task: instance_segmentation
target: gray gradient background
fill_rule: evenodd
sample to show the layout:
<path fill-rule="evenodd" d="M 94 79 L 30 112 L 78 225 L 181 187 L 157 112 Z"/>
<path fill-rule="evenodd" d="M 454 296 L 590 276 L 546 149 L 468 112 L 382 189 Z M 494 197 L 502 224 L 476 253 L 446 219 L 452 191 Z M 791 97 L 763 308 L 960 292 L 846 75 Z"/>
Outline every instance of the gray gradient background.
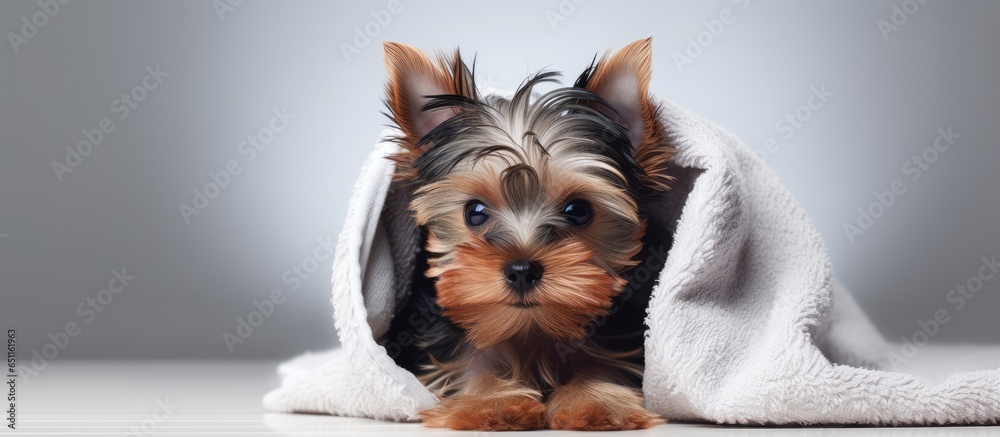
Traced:
<path fill-rule="evenodd" d="M 575 76 L 597 53 L 649 35 L 654 37 L 653 93 L 692 109 L 736 133 L 755 149 L 774 136 L 782 149 L 767 159 L 822 232 L 836 271 L 890 340 L 914 333 L 920 320 L 945 307 L 954 316 L 933 341 L 1000 342 L 1000 280 L 989 282 L 970 305 L 957 312 L 945 301 L 946 292 L 975 273 L 981 256 L 1000 252 L 998 188 L 1000 184 L 1000 86 L 1000 2 L 926 3 L 886 42 L 875 23 L 892 15 L 894 1 L 753 1 L 746 10 L 730 0 L 695 2 L 585 2 L 553 28 L 545 16 L 561 2 L 402 2 L 402 11 L 348 62 L 341 50 L 386 2 L 245 1 L 221 20 L 210 1 L 78 1 L 65 6 L 16 55 L 5 37 L 0 50 L 0 231 L 0 328 L 16 327 L 25 358 L 69 321 L 83 326 L 58 358 L 280 358 L 336 343 L 329 304 L 330 258 L 232 354 L 221 339 L 275 287 L 281 287 L 284 271 L 312 254 L 317 238 L 338 234 L 356 173 L 386 121 L 379 113 L 384 76 L 379 39 L 396 40 L 427 49 L 460 47 L 468 54 L 478 53 L 479 78 L 494 86 L 512 88 L 528 73 L 548 66 Z M 939 126 L 950 126 L 962 136 L 879 220 L 852 244 L 841 227 L 902 174 L 903 162 L 932 144 Z M 60 184 L 50 166 L 103 117 L 113 117 L 111 101 L 141 82 L 146 67 L 157 65 L 171 75 L 124 121 L 114 120 L 116 130 Z M 188 225 L 177 208 L 231 159 L 241 160 L 243 171 Z M 244 163 L 236 148 L 246 136 L 267 125 L 272 109 L 284 107 L 297 117 L 254 162 Z M 733 10 L 737 19 L 687 68 L 680 72 L 671 58 L 725 9 Z M 107 284 L 111 269 L 123 267 L 137 278 L 90 323 L 84 323 L 75 308 Z M 776 129 L 775 120 L 805 103 L 811 86 L 823 85 L 835 95 L 787 140 Z M 22 18 L 41 10 L 36 1 L 0 2 L 0 32 L 20 32 Z"/>

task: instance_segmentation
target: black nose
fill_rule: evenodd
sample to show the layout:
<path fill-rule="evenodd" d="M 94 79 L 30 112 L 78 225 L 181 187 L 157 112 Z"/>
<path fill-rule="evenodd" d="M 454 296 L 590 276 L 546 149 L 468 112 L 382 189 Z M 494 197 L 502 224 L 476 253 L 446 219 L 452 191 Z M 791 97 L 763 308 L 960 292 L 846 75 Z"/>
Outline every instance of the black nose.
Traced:
<path fill-rule="evenodd" d="M 541 264 L 535 261 L 521 260 L 515 260 L 507 263 L 503 272 L 507 282 L 512 288 L 520 294 L 525 294 L 537 285 L 540 280 L 543 273 L 543 268 Z"/>

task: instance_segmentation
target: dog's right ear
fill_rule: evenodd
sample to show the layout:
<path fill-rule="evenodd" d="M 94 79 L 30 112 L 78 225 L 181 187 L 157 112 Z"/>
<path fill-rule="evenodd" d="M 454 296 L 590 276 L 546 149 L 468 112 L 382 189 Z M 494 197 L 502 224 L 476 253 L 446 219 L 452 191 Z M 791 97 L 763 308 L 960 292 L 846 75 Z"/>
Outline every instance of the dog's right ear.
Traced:
<path fill-rule="evenodd" d="M 424 105 L 431 101 L 431 96 L 444 95 L 460 95 L 472 98 L 475 91 L 471 76 L 461 59 L 457 49 L 452 60 L 439 55 L 436 63 L 420 50 L 408 45 L 392 42 L 384 42 L 384 62 L 389 77 L 386 87 L 386 105 L 390 111 L 392 120 L 402 131 L 404 136 L 402 145 L 411 153 L 419 155 L 432 146 L 426 143 L 418 147 L 421 138 L 437 126 L 457 114 L 459 109 L 449 107 L 424 110 Z"/>
<path fill-rule="evenodd" d="M 668 163 L 677 151 L 670 145 L 662 124 L 659 106 L 652 100 L 648 91 L 652 68 L 652 38 L 636 40 L 616 52 L 605 54 L 597 63 L 586 70 L 576 82 L 576 86 L 586 88 L 603 99 L 608 106 L 600 105 L 598 109 L 626 129 L 634 158 L 646 173 L 641 178 L 647 186 L 657 192 L 667 191 L 672 178 L 669 174 Z"/>

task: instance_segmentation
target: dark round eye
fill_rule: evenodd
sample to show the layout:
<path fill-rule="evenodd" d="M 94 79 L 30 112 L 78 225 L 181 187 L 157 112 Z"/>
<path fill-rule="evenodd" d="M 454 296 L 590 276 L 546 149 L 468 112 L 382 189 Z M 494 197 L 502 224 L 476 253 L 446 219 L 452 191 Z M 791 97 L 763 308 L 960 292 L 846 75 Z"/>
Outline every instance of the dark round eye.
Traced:
<path fill-rule="evenodd" d="M 586 200 L 578 199 L 569 202 L 565 207 L 562 213 L 570 223 L 576 226 L 584 226 L 590 223 L 593 218 L 593 210 L 590 204 Z"/>
<path fill-rule="evenodd" d="M 474 200 L 467 203 L 465 209 L 465 219 L 468 225 L 472 227 L 477 227 L 485 223 L 490 217 L 486 212 L 486 206 L 481 202 L 477 200 Z"/>

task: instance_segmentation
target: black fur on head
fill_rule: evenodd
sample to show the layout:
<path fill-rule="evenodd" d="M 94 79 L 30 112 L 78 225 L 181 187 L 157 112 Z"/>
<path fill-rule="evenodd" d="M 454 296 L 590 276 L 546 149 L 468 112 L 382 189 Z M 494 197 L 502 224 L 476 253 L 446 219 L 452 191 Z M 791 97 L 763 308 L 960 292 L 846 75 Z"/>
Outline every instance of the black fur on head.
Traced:
<path fill-rule="evenodd" d="M 587 72 L 580 76 L 575 86 L 556 88 L 531 101 L 534 88 L 543 83 L 558 83 L 559 72 L 543 71 L 528 78 L 521 84 L 510 99 L 495 96 L 469 97 L 453 94 L 428 96 L 429 100 L 422 108 L 423 112 L 451 107 L 457 114 L 434 128 L 421 138 L 417 145 L 430 148 L 413 163 L 417 173 L 416 184 L 422 186 L 439 180 L 461 165 L 472 165 L 489 156 L 502 156 L 514 163 L 527 164 L 528 149 L 536 149 L 557 164 L 561 158 L 575 159 L 588 156 L 596 162 L 610 165 L 589 166 L 583 170 L 628 190 L 636 199 L 647 193 L 641 178 L 645 173 L 632 156 L 633 147 L 624 128 L 597 108 L 608 106 L 601 97 L 586 89 Z"/>

